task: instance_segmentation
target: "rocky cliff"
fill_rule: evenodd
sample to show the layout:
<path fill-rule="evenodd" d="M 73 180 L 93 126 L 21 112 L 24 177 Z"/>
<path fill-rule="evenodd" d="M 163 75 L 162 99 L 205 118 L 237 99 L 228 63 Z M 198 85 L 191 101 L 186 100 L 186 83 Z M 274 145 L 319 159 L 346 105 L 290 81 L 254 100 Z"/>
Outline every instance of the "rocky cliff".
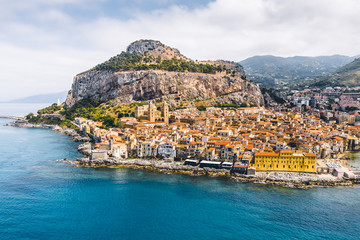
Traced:
<path fill-rule="evenodd" d="M 77 101 L 85 98 L 96 99 L 101 99 L 105 101 L 115 99 L 116 102 L 126 102 L 156 100 L 209 100 L 224 103 L 233 103 L 238 104 L 245 102 L 259 105 L 263 105 L 263 98 L 258 85 L 246 79 L 245 74 L 241 65 L 231 62 L 223 61 L 216 61 L 196 62 L 181 55 L 179 51 L 166 46 L 157 41 L 147 40 L 140 40 L 130 45 L 125 52 L 94 68 L 84 73 L 75 76 L 72 88 L 65 102 L 67 107 L 71 106 Z"/>

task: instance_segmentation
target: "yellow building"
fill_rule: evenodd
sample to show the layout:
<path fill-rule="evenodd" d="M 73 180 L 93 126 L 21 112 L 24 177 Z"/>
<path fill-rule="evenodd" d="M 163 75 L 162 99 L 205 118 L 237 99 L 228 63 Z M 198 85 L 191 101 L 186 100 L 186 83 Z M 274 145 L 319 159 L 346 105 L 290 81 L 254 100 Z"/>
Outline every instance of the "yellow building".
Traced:
<path fill-rule="evenodd" d="M 251 166 L 256 168 L 257 171 L 286 171 L 307 172 L 316 172 L 317 170 L 316 165 L 317 167 L 316 161 L 317 161 L 315 153 L 297 153 L 289 150 L 285 150 L 278 153 L 272 152 L 261 152 L 255 153 L 254 157 L 252 161 Z"/>

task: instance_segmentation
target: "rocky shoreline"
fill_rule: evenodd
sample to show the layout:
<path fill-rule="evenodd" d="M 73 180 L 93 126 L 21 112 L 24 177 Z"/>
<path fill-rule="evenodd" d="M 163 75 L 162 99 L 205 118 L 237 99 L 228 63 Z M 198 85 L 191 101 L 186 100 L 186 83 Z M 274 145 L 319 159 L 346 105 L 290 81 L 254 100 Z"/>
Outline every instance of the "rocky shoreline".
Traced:
<path fill-rule="evenodd" d="M 150 171 L 169 174 L 180 174 L 192 176 L 222 177 L 232 181 L 243 183 L 250 183 L 268 185 L 300 189 L 309 189 L 315 187 L 334 187 L 338 186 L 347 187 L 360 184 L 360 179 L 346 179 L 327 174 L 298 173 L 292 172 L 258 172 L 254 175 L 245 175 L 236 173 L 232 173 L 226 169 L 217 169 L 211 168 L 185 165 L 181 162 L 159 160 L 139 159 L 116 159 L 114 158 L 90 160 L 91 150 L 91 139 L 87 136 L 83 137 L 73 129 L 66 128 L 62 128 L 57 125 L 39 124 L 31 124 L 24 120 L 16 120 L 7 124 L 9 126 L 23 128 L 47 128 L 71 136 L 74 142 L 84 142 L 78 146 L 78 151 L 85 156 L 74 161 L 65 160 L 75 166 L 97 168 L 101 167 L 116 168 L 125 168 Z"/>
<path fill-rule="evenodd" d="M 231 173 L 230 170 L 209 168 L 201 168 L 197 166 L 193 166 L 185 165 L 181 162 L 158 160 L 132 159 L 127 159 L 121 160 L 112 158 L 91 160 L 86 157 L 70 162 L 71 164 L 82 167 L 87 167 L 98 168 L 102 167 L 117 168 L 126 168 L 151 171 L 169 174 L 180 174 L 192 176 L 224 177 L 229 180 L 242 183 L 250 183 L 268 185 L 300 189 L 309 189 L 315 187 L 332 187 L 339 186 L 346 187 L 353 186 L 360 183 L 360 179 L 344 179 L 328 174 L 297 173 L 291 172 L 258 172 L 254 175 L 246 175 L 235 173 Z"/>
<path fill-rule="evenodd" d="M 68 136 L 71 136 L 73 141 L 78 142 L 89 142 L 92 140 L 87 136 L 81 136 L 76 130 L 69 128 L 63 128 L 57 125 L 41 124 L 33 124 L 29 123 L 25 120 L 16 120 L 14 121 L 6 124 L 6 126 L 18 127 L 21 128 L 34 128 L 51 129 L 51 130 L 59 132 L 59 133 L 63 133 Z"/>

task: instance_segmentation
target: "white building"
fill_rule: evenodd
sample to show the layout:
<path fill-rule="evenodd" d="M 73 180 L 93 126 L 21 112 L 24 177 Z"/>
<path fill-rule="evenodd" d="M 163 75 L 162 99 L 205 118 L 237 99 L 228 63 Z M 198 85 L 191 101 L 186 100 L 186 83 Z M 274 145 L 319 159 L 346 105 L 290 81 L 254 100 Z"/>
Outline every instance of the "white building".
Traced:
<path fill-rule="evenodd" d="M 112 156 L 118 158 L 128 158 L 128 149 L 126 144 L 124 143 L 116 143 L 112 145 Z"/>
<path fill-rule="evenodd" d="M 173 143 L 160 143 L 158 147 L 158 155 L 164 158 L 171 158 L 176 157 L 176 150 L 174 145 L 171 144 Z"/>

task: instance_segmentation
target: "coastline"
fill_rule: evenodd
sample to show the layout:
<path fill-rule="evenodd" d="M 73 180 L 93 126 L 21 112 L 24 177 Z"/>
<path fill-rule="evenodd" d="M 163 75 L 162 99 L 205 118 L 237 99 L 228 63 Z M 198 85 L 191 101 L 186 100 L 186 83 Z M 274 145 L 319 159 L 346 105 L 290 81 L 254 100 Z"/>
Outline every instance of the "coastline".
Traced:
<path fill-rule="evenodd" d="M 76 167 L 107 168 L 124 168 L 149 171 L 167 174 L 178 174 L 192 176 L 197 176 L 220 177 L 232 181 L 243 183 L 249 183 L 300 189 L 308 189 L 316 187 L 349 187 L 360 184 L 360 179 L 346 179 L 327 174 L 306 173 L 298 172 L 258 172 L 254 175 L 248 175 L 233 173 L 226 169 L 218 169 L 186 165 L 182 162 L 147 159 L 117 159 L 113 158 L 92 160 L 88 157 L 91 153 L 91 144 L 89 143 L 91 139 L 87 136 L 83 137 L 73 129 L 59 127 L 58 125 L 40 124 L 31 124 L 24 120 L 16 120 L 5 125 L 9 126 L 23 128 L 37 128 L 50 129 L 69 136 L 76 142 L 85 142 L 79 145 L 77 150 L 85 156 L 72 162 L 65 158 L 64 160 Z M 344 155 L 347 155 L 351 152 L 345 152 Z"/>
<path fill-rule="evenodd" d="M 110 159 L 97 159 L 92 161 L 85 157 L 74 161 L 67 160 L 69 163 L 79 167 L 104 168 L 128 168 L 138 170 L 143 170 L 168 174 L 176 174 L 192 176 L 197 176 L 220 177 L 229 180 L 241 183 L 250 183 L 283 187 L 301 189 L 309 189 L 315 187 L 349 187 L 360 184 L 360 179 L 345 179 L 336 177 L 329 174 L 298 173 L 296 172 L 258 172 L 254 175 L 246 175 L 235 173 L 231 173 L 230 170 L 222 169 L 217 169 L 211 168 L 185 165 L 181 162 L 173 162 L 161 160 L 137 159 L 129 159 L 123 160 L 108 158 Z"/>
<path fill-rule="evenodd" d="M 16 120 L 6 124 L 6 126 L 16 127 L 21 128 L 31 128 L 50 129 L 56 131 L 60 133 L 64 133 L 66 135 L 71 136 L 73 141 L 78 142 L 89 142 L 91 139 L 87 136 L 83 137 L 73 129 L 69 128 L 63 128 L 57 125 L 43 124 L 33 124 L 29 123 L 25 120 L 20 120 L 18 119 Z"/>

